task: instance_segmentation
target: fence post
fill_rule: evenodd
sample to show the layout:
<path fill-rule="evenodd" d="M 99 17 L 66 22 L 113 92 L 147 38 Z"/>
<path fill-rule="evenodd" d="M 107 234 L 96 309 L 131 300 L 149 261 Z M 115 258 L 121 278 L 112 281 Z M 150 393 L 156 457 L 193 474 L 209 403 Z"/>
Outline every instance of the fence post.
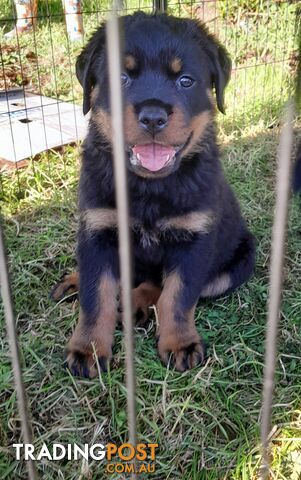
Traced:
<path fill-rule="evenodd" d="M 168 5 L 167 4 L 167 0 L 153 0 L 153 9 L 154 13 L 166 13 Z"/>
<path fill-rule="evenodd" d="M 119 247 L 119 251 L 121 278 L 121 293 L 123 316 L 123 321 L 125 333 L 126 361 L 126 378 L 128 419 L 129 441 L 132 445 L 136 445 L 136 412 L 135 389 L 134 344 L 132 297 L 132 262 L 129 220 L 127 169 L 126 163 L 125 148 L 123 125 L 123 101 L 121 81 L 121 53 L 120 26 L 121 20 L 117 15 L 117 8 L 113 5 L 113 10 L 108 19 L 106 28 L 108 61 L 109 65 L 110 100 L 113 136 L 114 171 L 115 177 L 117 212 L 118 216 Z M 135 479 L 136 475 L 132 473 L 131 478 Z"/>
<path fill-rule="evenodd" d="M 16 390 L 17 395 L 18 409 L 21 422 L 23 440 L 25 444 L 32 444 L 32 434 L 25 391 L 22 375 L 20 357 L 13 306 L 10 283 L 6 258 L 5 253 L 4 239 L 2 229 L 1 220 L 0 222 L 0 278 L 1 294 L 4 308 L 4 312 L 11 356 Z M 38 478 L 34 463 L 30 458 L 26 463 L 30 480 L 36 480 Z"/>
<path fill-rule="evenodd" d="M 294 102 L 291 100 L 288 105 L 284 117 L 284 124 L 281 135 L 278 153 L 278 162 L 276 188 L 276 205 L 272 236 L 272 246 L 270 276 L 270 286 L 265 347 L 265 358 L 261 430 L 262 455 L 261 476 L 262 480 L 268 479 L 269 474 L 269 465 L 270 423 L 272 411 L 275 372 L 277 357 L 277 335 L 281 304 L 282 286 L 285 246 L 286 229 L 289 203 L 289 196 L 291 184 L 291 159 L 293 140 L 293 132 Z"/>

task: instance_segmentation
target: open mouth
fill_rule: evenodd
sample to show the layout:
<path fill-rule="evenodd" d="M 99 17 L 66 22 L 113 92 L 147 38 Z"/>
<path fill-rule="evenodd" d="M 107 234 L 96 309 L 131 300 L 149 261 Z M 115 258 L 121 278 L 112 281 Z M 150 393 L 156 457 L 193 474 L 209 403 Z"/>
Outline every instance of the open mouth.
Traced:
<path fill-rule="evenodd" d="M 151 172 L 157 172 L 167 167 L 173 163 L 175 159 L 176 155 L 183 147 L 183 145 L 178 147 L 156 143 L 150 143 L 148 144 L 138 144 L 131 147 L 131 152 L 130 161 L 132 166 L 138 167 L 142 167 L 147 170 Z"/>

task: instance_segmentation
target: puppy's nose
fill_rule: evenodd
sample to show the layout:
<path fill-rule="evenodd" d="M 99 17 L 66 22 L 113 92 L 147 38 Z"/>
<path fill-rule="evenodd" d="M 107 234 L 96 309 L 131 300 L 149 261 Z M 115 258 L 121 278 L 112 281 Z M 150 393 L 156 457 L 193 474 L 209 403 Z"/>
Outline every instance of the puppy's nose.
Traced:
<path fill-rule="evenodd" d="M 158 107 L 146 106 L 143 107 L 138 116 L 139 123 L 142 128 L 153 134 L 155 134 L 161 131 L 167 125 L 168 115 L 165 109 Z"/>

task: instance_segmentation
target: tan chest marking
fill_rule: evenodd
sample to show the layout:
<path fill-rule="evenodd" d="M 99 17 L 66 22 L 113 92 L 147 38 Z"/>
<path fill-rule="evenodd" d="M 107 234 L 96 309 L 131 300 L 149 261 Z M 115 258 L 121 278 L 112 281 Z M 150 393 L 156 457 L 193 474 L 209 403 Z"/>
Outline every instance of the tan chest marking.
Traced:
<path fill-rule="evenodd" d="M 83 214 L 83 220 L 85 223 L 87 230 L 93 231 L 97 231 L 105 229 L 111 229 L 117 227 L 117 213 L 116 209 L 104 208 L 97 208 L 93 209 L 87 209 Z"/>
<path fill-rule="evenodd" d="M 169 237 L 175 239 L 189 239 L 193 233 L 209 234 L 216 218 L 212 210 L 205 211 L 195 211 L 184 215 L 159 219 L 152 229 L 147 229 L 142 222 L 134 218 L 130 218 L 130 227 L 137 235 L 141 237 L 141 243 L 144 247 L 159 244 L 162 239 Z M 117 217 L 117 209 L 97 208 L 95 209 L 89 209 L 84 212 L 82 217 L 88 231 L 94 232 L 109 229 L 117 229 L 118 224 Z"/>
<path fill-rule="evenodd" d="M 184 215 L 172 217 L 160 221 L 160 227 L 164 230 L 169 229 L 184 230 L 188 232 L 195 233 L 199 232 L 204 234 L 209 233 L 211 227 L 214 222 L 214 213 L 210 210 L 205 211 L 197 211 L 188 213 Z"/>

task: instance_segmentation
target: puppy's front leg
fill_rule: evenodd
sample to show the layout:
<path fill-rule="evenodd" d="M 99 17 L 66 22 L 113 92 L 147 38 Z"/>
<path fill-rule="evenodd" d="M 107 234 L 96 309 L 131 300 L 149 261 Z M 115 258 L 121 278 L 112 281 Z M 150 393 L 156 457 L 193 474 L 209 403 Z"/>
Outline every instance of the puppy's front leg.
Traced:
<path fill-rule="evenodd" d="M 197 247 L 190 252 L 188 251 L 177 252 L 176 258 L 173 258 L 167 271 L 163 285 L 163 291 L 157 303 L 158 320 L 159 324 L 157 333 L 158 337 L 158 347 L 159 355 L 166 365 L 172 353 L 171 362 L 178 371 L 184 371 L 204 362 L 205 358 L 205 346 L 196 329 L 194 318 L 195 308 L 200 295 L 200 292 L 205 281 L 210 259 L 206 258 L 202 258 L 202 248 L 198 249 Z"/>
<path fill-rule="evenodd" d="M 79 242 L 78 253 L 80 280 L 79 284 L 80 309 L 79 321 L 66 349 L 68 366 L 73 374 L 92 378 L 97 375 L 97 368 L 95 354 L 98 360 L 99 366 L 103 371 L 107 371 L 107 363 L 111 358 L 114 333 L 117 316 L 117 298 L 119 282 L 118 263 L 118 252 L 116 242 L 109 237 L 113 235 L 109 232 L 104 232 L 91 236 L 88 232 L 82 231 L 79 235 Z"/>

